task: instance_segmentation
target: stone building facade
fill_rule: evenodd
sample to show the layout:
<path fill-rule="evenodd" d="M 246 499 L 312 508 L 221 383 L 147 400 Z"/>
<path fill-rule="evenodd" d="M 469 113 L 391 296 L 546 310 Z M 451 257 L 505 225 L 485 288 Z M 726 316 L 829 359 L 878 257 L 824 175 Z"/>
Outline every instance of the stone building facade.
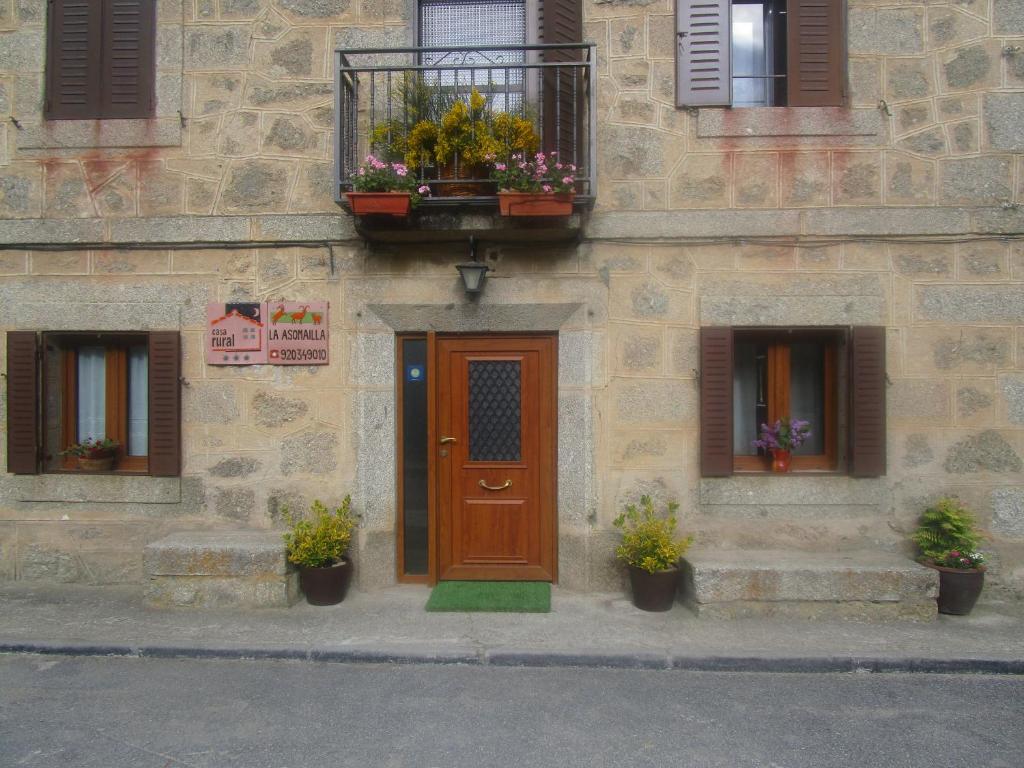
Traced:
<path fill-rule="evenodd" d="M 675 103 L 675 19 L 672 0 L 582 0 L 584 38 L 597 44 L 598 170 L 594 210 L 582 214 L 581 240 L 565 244 L 489 244 L 479 253 L 492 271 L 479 301 L 468 300 L 453 266 L 467 256 L 461 244 L 367 244 L 335 199 L 333 49 L 413 44 L 413 0 L 157 0 L 155 116 L 144 120 L 45 120 L 46 1 L 0 0 L 0 327 L 6 331 L 181 331 L 183 464 L 179 476 L 0 475 L 0 578 L 108 584 L 143 580 L 143 546 L 175 530 L 277 530 L 283 507 L 351 496 L 363 519 L 356 544 L 359 586 L 373 589 L 396 582 L 396 332 L 415 330 L 558 332 L 558 581 L 566 589 L 604 591 L 622 588 L 611 522 L 625 503 L 644 493 L 681 502 L 681 528 L 696 535 L 696 548 L 835 553 L 871 550 L 909 553 L 908 535 L 924 505 L 941 494 L 958 494 L 974 509 L 991 540 L 990 596 L 1024 593 L 1024 113 L 1024 6 L 1015 0 L 847 0 L 849 107 L 678 108 Z M 700 476 L 700 328 L 723 327 L 885 327 L 888 463 L 883 477 L 859 478 L 840 473 Z M 207 366 L 202 351 L 208 301 L 330 301 L 331 363 L 324 367 Z"/>

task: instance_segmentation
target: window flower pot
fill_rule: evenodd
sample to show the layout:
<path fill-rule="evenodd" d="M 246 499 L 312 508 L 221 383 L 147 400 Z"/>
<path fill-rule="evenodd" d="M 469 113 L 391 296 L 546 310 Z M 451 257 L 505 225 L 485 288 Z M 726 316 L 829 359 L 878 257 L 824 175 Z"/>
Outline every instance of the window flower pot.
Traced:
<path fill-rule="evenodd" d="M 539 193 L 502 191 L 498 194 L 500 214 L 504 216 L 568 216 L 572 214 L 574 193 Z"/>
<path fill-rule="evenodd" d="M 83 456 L 78 456 L 78 468 L 84 471 L 108 471 L 112 469 L 115 458 L 112 454 L 105 456 L 95 456 L 91 457 Z"/>
<path fill-rule="evenodd" d="M 787 473 L 790 471 L 791 457 L 791 451 L 779 449 L 772 449 L 772 471 L 776 473 Z"/>
<path fill-rule="evenodd" d="M 406 192 L 348 192 L 346 194 L 353 214 L 358 216 L 377 215 L 387 215 L 399 217 L 407 217 L 411 210 L 411 195 Z"/>
<path fill-rule="evenodd" d="M 652 612 L 662 612 L 670 610 L 674 604 L 679 574 L 678 567 L 652 573 L 638 567 L 628 566 L 634 606 L 641 610 Z"/>
<path fill-rule="evenodd" d="M 351 560 L 347 558 L 343 558 L 338 562 L 326 567 L 315 567 L 299 566 L 299 573 L 300 588 L 306 597 L 308 604 L 321 606 L 338 604 L 343 600 L 348 590 L 352 578 L 353 568 Z"/>
<path fill-rule="evenodd" d="M 982 591 L 984 583 L 985 568 L 981 567 L 974 569 L 958 569 L 937 565 L 928 561 L 923 561 L 925 565 L 938 571 L 940 578 L 939 594 L 937 600 L 939 613 L 951 615 L 966 615 L 971 612 Z"/>

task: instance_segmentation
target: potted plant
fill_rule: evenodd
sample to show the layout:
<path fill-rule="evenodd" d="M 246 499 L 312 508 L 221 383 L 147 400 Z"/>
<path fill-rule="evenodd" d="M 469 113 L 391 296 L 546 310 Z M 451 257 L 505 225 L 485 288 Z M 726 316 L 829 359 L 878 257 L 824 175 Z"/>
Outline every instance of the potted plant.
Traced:
<path fill-rule="evenodd" d="M 332 605 L 341 602 L 344 598 L 352 578 L 352 563 L 347 554 L 357 520 L 351 509 L 350 497 L 346 496 L 339 507 L 331 511 L 317 499 L 312 503 L 310 517 L 295 521 L 287 510 L 283 510 L 285 518 L 291 525 L 292 529 L 284 534 L 288 560 L 299 568 L 300 587 L 311 605 Z"/>
<path fill-rule="evenodd" d="M 485 177 L 487 164 L 496 157 L 501 147 L 494 135 L 485 97 L 473 88 L 467 101 L 462 99 L 455 100 L 436 126 L 436 139 L 433 146 L 433 153 L 438 166 L 440 179 L 481 179 Z M 443 184 L 438 186 L 441 194 L 452 196 L 472 196 L 486 193 L 488 185 L 477 182 L 462 184 Z M 413 127 L 413 133 L 419 128 L 429 134 L 421 124 Z"/>
<path fill-rule="evenodd" d="M 982 537 L 974 528 L 974 517 L 957 498 L 944 497 L 925 510 L 913 538 L 919 549 L 919 562 L 938 571 L 940 578 L 938 609 L 941 614 L 966 615 L 972 610 L 983 588 L 985 571 L 984 556 L 976 549 Z"/>
<path fill-rule="evenodd" d="M 674 603 L 679 574 L 678 561 L 692 542 L 692 537 L 678 539 L 676 533 L 678 503 L 672 501 L 667 504 L 667 516 L 661 518 L 655 513 L 654 504 L 649 496 L 645 495 L 640 498 L 640 508 L 633 504 L 627 505 L 624 512 L 615 519 L 614 525 L 623 531 L 623 539 L 616 551 L 617 557 L 626 562 L 629 572 L 634 605 L 643 611 L 668 611 Z"/>
<path fill-rule="evenodd" d="M 63 455 L 76 457 L 78 468 L 87 471 L 109 471 L 113 466 L 120 444 L 117 440 L 107 437 L 101 439 L 97 438 L 89 438 L 79 443 L 73 443 L 60 453 Z"/>
<path fill-rule="evenodd" d="M 385 162 L 370 154 L 353 178 L 353 191 L 346 194 L 353 214 L 360 216 L 373 215 L 407 216 L 412 208 L 420 202 L 422 195 L 429 194 L 429 186 L 419 185 L 405 164 L 396 162 Z"/>
<path fill-rule="evenodd" d="M 498 184 L 499 212 L 505 216 L 566 216 L 572 213 L 575 184 L 575 166 L 571 164 L 562 164 L 554 152 L 548 155 L 538 152 L 531 160 L 520 154 L 512 155 L 507 162 L 496 162 L 490 175 Z"/>
<path fill-rule="evenodd" d="M 809 422 L 786 417 L 776 421 L 773 425 L 761 424 L 761 438 L 752 442 L 755 447 L 772 452 L 772 472 L 785 473 L 789 471 L 792 451 L 802 445 L 812 433 L 809 429 Z"/>

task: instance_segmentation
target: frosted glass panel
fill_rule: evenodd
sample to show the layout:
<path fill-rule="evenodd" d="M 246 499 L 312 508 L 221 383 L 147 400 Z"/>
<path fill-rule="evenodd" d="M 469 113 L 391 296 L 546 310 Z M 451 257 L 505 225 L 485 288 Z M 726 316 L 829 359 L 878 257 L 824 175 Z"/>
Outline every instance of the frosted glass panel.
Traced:
<path fill-rule="evenodd" d="M 799 455 L 818 455 L 824 452 L 824 350 L 821 344 L 810 342 L 799 342 L 791 345 L 791 374 L 790 391 L 792 418 L 804 420 L 810 422 L 811 437 L 793 453 Z"/>
<path fill-rule="evenodd" d="M 131 456 L 143 456 L 148 454 L 148 349 L 142 345 L 128 349 L 128 447 L 127 454 Z"/>
<path fill-rule="evenodd" d="M 79 443 L 88 440 L 103 440 L 106 436 L 105 392 L 106 352 L 105 347 L 79 347 L 77 354 L 77 434 Z"/>

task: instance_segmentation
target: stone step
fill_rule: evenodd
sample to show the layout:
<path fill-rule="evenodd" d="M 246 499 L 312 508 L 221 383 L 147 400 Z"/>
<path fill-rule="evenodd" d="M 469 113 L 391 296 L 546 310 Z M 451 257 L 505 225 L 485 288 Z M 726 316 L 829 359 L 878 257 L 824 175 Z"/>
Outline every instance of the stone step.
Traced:
<path fill-rule="evenodd" d="M 872 620 L 907 619 L 929 620 L 935 618 L 938 574 L 902 555 L 875 550 L 817 553 L 771 550 L 706 550 L 689 552 L 683 562 L 683 600 L 701 616 L 728 618 L 774 615 L 813 618 L 860 618 Z"/>
<path fill-rule="evenodd" d="M 285 546 L 280 533 L 247 531 L 227 532 L 196 531 L 176 533 L 147 545 L 144 551 L 144 569 L 148 578 L 145 596 L 146 604 L 154 607 L 287 607 L 298 598 L 297 575 L 287 563 Z"/>

